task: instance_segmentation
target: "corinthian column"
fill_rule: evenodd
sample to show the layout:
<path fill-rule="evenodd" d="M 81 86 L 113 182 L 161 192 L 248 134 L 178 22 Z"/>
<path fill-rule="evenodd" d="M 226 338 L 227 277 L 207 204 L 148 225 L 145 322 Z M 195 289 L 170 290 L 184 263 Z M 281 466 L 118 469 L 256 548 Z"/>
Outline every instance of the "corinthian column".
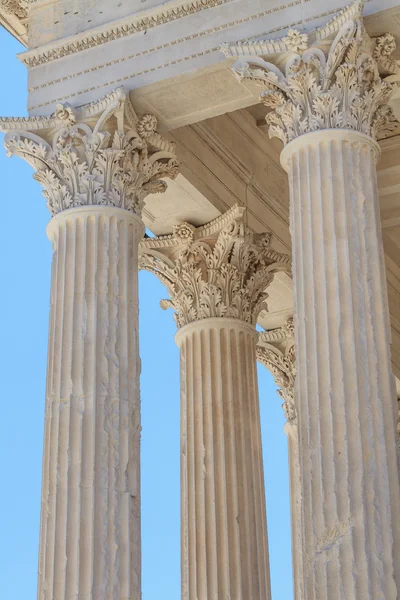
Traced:
<path fill-rule="evenodd" d="M 118 90 L 99 102 L 76 110 L 60 106 L 52 118 L 1 121 L 2 129 L 19 128 L 8 133 L 5 142 L 8 153 L 21 156 L 36 169 L 35 178 L 42 184 L 52 218 L 47 229 L 54 250 L 52 272 L 50 324 L 44 449 L 38 600 L 96 599 L 141 600 L 140 497 L 140 420 L 138 326 L 138 246 L 144 232 L 141 213 L 145 196 L 151 191 L 162 191 L 166 185 L 158 178 L 177 174 L 173 148 L 156 134 L 156 122 L 151 115 L 138 119 L 122 91 Z"/>
<path fill-rule="evenodd" d="M 293 318 L 289 318 L 283 327 L 259 333 L 257 348 L 257 360 L 267 368 L 273 376 L 278 389 L 278 394 L 282 399 L 284 412 L 287 420 L 284 429 L 288 439 L 289 472 L 290 490 L 292 539 L 292 562 L 294 585 L 294 595 L 296 600 L 304 597 L 302 589 L 302 570 L 303 566 L 301 520 L 302 516 L 301 489 L 301 476 L 299 458 L 298 422 L 294 396 L 294 391 L 296 368 L 295 360 L 294 327 Z"/>
<path fill-rule="evenodd" d="M 362 2 L 357 2 L 330 24 L 309 36 L 292 30 L 281 43 L 287 48 L 285 74 L 276 65 L 259 57 L 238 62 L 235 68 L 241 77 L 255 79 L 264 86 L 263 101 L 272 111 L 267 116 L 271 135 L 280 137 L 285 145 L 281 159 L 290 181 L 294 292 L 296 319 L 297 377 L 296 381 L 303 516 L 301 521 L 302 535 L 304 596 L 308 600 L 396 600 L 400 594 L 400 489 L 397 462 L 396 416 L 397 411 L 390 356 L 390 330 L 375 166 L 380 152 L 377 140 L 393 130 L 396 124 L 388 104 L 393 87 L 383 79 L 390 66 L 388 56 L 394 45 L 391 35 L 374 41 L 366 34 L 361 17 Z M 333 43 L 327 40 L 337 30 Z"/>
<path fill-rule="evenodd" d="M 182 524 L 181 528 L 182 554 L 182 600 L 270 600 L 270 587 L 267 532 L 256 363 L 256 320 L 266 297 L 265 291 L 277 270 L 290 268 L 288 258 L 271 249 L 269 235 L 253 235 L 243 223 L 243 209 L 236 206 L 223 216 L 205 226 L 196 229 L 185 223 L 175 228 L 173 235 L 144 241 L 141 245 L 141 266 L 155 274 L 168 288 L 171 298 L 162 305 L 176 310 L 176 321 L 179 328 L 176 338 L 181 354 L 181 438 Z"/>

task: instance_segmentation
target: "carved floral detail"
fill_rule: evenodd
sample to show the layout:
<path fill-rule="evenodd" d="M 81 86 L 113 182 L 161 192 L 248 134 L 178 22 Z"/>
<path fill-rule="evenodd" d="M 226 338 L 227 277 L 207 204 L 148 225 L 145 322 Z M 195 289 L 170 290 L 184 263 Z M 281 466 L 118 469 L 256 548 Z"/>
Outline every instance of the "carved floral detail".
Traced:
<path fill-rule="evenodd" d="M 55 132 L 50 129 L 41 137 L 28 131 L 8 132 L 5 142 L 8 155 L 17 155 L 25 159 L 36 171 L 34 178 L 42 184 L 48 207 L 52 215 L 73 207 L 88 205 L 106 205 L 122 208 L 141 215 L 145 197 L 150 193 L 164 192 L 166 188 L 165 178 L 175 178 L 178 173 L 178 164 L 172 146 L 156 133 L 156 120 L 151 114 L 138 119 L 124 94 L 121 90 L 101 102 L 85 107 L 91 123 L 96 116 L 96 125 L 92 127 L 78 119 L 78 115 L 70 105 L 58 105 L 53 119 L 58 126 Z M 44 119 L 45 125 L 52 124 L 51 120 Z"/>
<path fill-rule="evenodd" d="M 386 33 L 376 39 L 376 45 L 374 51 L 373 56 L 382 71 L 386 72 L 388 74 L 397 74 L 400 70 L 400 66 L 397 61 L 393 60 L 392 55 L 396 49 L 396 43 L 394 35 L 389 33 Z"/>
<path fill-rule="evenodd" d="M 365 32 L 361 13 L 342 26 L 331 46 L 327 56 L 321 49 L 316 46 L 304 50 L 305 41 L 297 44 L 298 52 L 288 58 L 284 73 L 275 65 L 258 56 L 237 61 L 233 68 L 240 79 L 252 79 L 264 87 L 261 98 L 264 104 L 273 110 L 266 116 L 270 137 L 278 137 L 285 144 L 305 133 L 321 129 L 338 128 L 350 129 L 361 132 L 377 139 L 387 136 L 397 127 L 398 123 L 388 103 L 395 88 L 394 84 L 389 83 L 381 78 L 377 61 L 378 56 L 387 58 L 394 47 L 392 38 L 386 36 L 377 42 L 375 53 L 371 53 L 372 41 Z"/>
<path fill-rule="evenodd" d="M 297 413 L 294 401 L 294 388 L 296 372 L 296 362 L 294 340 L 294 325 L 293 318 L 289 318 L 283 327 L 270 331 L 260 332 L 257 348 L 257 360 L 263 364 L 272 374 L 278 388 L 277 393 L 284 401 L 282 407 L 285 413 L 287 421 L 291 422 L 297 420 Z"/>
<path fill-rule="evenodd" d="M 294 338 L 294 320 L 293 318 L 289 318 L 285 323 L 284 327 L 283 325 L 283 330 L 285 333 L 287 338 Z"/>
<path fill-rule="evenodd" d="M 295 53 L 298 53 L 302 51 L 307 50 L 308 46 L 308 35 L 300 32 L 294 29 L 290 29 L 287 34 L 282 41 L 287 45 L 287 49 Z"/>
<path fill-rule="evenodd" d="M 194 237 L 195 227 L 185 222 L 180 224 L 173 227 L 173 235 L 177 238 L 181 240 L 186 241 L 191 243 Z"/>
<path fill-rule="evenodd" d="M 186 223 L 175 228 L 173 236 L 163 236 L 142 242 L 140 248 L 140 267 L 155 274 L 167 288 L 171 298 L 162 302 L 162 308 L 174 308 L 176 322 L 179 327 L 198 320 L 213 317 L 228 317 L 238 319 L 254 325 L 260 312 L 264 308 L 267 295 L 265 291 L 277 270 L 290 270 L 289 258 L 276 252 L 270 247 L 270 234 L 254 234 L 246 226 L 243 219 L 244 210 L 236 206 L 218 228 L 221 218 L 208 225 L 196 229 Z"/>
<path fill-rule="evenodd" d="M 142 117 L 137 126 L 137 130 L 139 135 L 144 139 L 151 137 L 156 132 L 157 128 L 157 119 L 154 115 L 148 114 Z"/>

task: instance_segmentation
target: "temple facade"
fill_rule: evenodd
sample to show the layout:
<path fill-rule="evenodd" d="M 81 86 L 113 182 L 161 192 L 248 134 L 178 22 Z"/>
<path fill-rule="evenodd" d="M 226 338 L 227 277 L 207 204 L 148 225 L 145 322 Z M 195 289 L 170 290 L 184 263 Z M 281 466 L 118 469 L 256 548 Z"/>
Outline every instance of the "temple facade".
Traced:
<path fill-rule="evenodd" d="M 47 233 L 53 247 L 38 587 L 38 600 L 141 600 L 140 453 L 140 368 L 138 322 L 138 270 L 151 271 L 168 289 L 162 308 L 174 311 L 180 355 L 181 393 L 181 600 L 271 600 L 268 541 L 256 361 L 272 372 L 285 414 L 289 460 L 294 600 L 398 600 L 400 596 L 400 482 L 399 478 L 400 312 L 400 65 L 400 0 L 358 0 L 346 7 L 345 0 L 140 0 L 0 0 L 0 23 L 27 47 L 18 57 L 28 70 L 28 117 L 0 118 L 7 153 L 29 162 L 51 213 Z"/>

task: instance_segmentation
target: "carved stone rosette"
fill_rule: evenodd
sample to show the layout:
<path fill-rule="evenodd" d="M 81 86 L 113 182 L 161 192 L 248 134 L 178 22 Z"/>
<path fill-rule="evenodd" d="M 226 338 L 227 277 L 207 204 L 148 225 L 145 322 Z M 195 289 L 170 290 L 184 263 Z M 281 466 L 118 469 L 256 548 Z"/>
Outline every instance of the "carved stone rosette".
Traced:
<path fill-rule="evenodd" d="M 152 115 L 137 116 L 123 90 L 119 88 L 98 102 L 75 109 L 68 105 L 58 105 L 55 114 L 48 118 L 0 119 L 0 130 L 7 131 L 5 145 L 8 155 L 18 155 L 27 161 L 36 171 L 34 178 L 42 184 L 48 208 L 53 216 L 64 210 L 76 207 L 94 205 L 122 208 L 141 216 L 145 197 L 150 193 L 163 192 L 166 188 L 165 178 L 175 178 L 179 172 L 173 144 L 163 139 L 157 132 L 157 119 Z"/>
<path fill-rule="evenodd" d="M 265 366 L 271 372 L 278 387 L 277 393 L 282 398 L 284 402 L 282 406 L 288 421 L 296 421 L 297 415 L 294 399 L 294 388 L 296 371 L 295 356 L 294 333 L 294 325 L 293 318 L 289 318 L 283 327 L 273 330 L 260 332 L 258 337 L 257 352 L 257 360 Z"/>
<path fill-rule="evenodd" d="M 225 214 L 204 226 L 195 228 L 186 222 L 174 228 L 173 234 L 143 241 L 140 246 L 140 267 L 154 273 L 167 288 L 171 298 L 162 302 L 162 308 L 172 308 L 176 311 L 175 318 L 179 328 L 198 320 L 215 317 L 230 317 L 254 325 L 267 297 L 265 291 L 278 270 L 290 270 L 290 258 L 275 251 L 271 246 L 271 234 L 253 234 L 244 223 L 244 209 L 236 205 Z"/>
<path fill-rule="evenodd" d="M 349 129 L 363 133 L 375 139 L 380 139 L 389 135 L 399 125 L 388 103 L 396 85 L 385 81 L 384 77 L 399 71 L 398 64 L 391 57 L 396 47 L 394 35 L 386 34 L 374 40 L 366 32 L 362 18 L 363 3 L 359 0 L 322 28 L 316 30 L 309 35 L 291 29 L 285 38 L 271 42 L 255 42 L 240 46 L 245 57 L 238 60 L 232 68 L 241 81 L 253 80 L 262 86 L 261 100 L 271 111 L 266 116 L 270 137 L 278 137 L 285 145 L 303 133 L 326 129 Z M 240 54 L 236 47 L 224 45 L 223 50 L 228 57 Z M 285 59 L 282 69 L 282 54 L 278 65 L 274 63 L 278 46 Z M 331 39 L 333 32 L 336 36 L 326 52 L 326 41 Z"/>

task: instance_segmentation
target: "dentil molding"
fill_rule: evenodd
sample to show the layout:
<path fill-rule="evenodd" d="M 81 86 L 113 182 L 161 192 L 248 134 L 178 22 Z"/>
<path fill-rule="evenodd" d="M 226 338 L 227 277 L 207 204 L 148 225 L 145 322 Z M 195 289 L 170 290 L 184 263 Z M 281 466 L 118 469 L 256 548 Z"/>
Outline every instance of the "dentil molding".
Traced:
<path fill-rule="evenodd" d="M 97 102 L 75 109 L 68 105 L 58 105 L 55 113 L 50 117 L 18 118 L 0 118 L 0 130 L 7 132 L 5 146 L 9 156 L 16 155 L 26 160 L 35 170 L 34 178 L 41 183 L 48 207 L 52 215 L 70 208 L 89 205 L 104 205 L 125 209 L 141 216 L 145 197 L 151 193 L 163 192 L 166 188 L 165 178 L 176 178 L 179 168 L 173 144 L 157 134 L 157 119 L 152 115 L 137 116 L 127 96 L 121 87 Z"/>
<path fill-rule="evenodd" d="M 399 125 L 388 103 L 397 85 L 384 79 L 399 72 L 399 66 L 391 57 L 396 47 L 394 35 L 386 34 L 374 40 L 370 38 L 365 29 L 362 16 L 364 1 L 358 0 L 327 25 L 310 35 L 292 29 L 285 37 L 273 42 L 256 42 L 243 45 L 224 46 L 222 49 L 226 56 L 244 56 L 233 65 L 233 71 L 242 81 L 251 80 L 262 86 L 261 100 L 272 111 L 266 115 L 270 137 L 278 137 L 285 145 L 302 134 L 317 130 L 335 128 L 351 129 L 368 135 L 375 139 L 382 139 L 390 135 Z M 332 43 L 328 40 L 334 31 L 338 31 Z M 275 56 L 278 51 L 280 55 L 279 67 Z M 328 41 L 330 49 L 324 50 Z"/>
<path fill-rule="evenodd" d="M 272 281 L 275 273 L 279 271 L 290 271 L 290 256 L 276 252 L 271 246 L 271 233 L 255 234 L 249 230 L 245 222 L 245 209 L 236 205 L 225 214 L 206 225 L 196 228 L 186 222 L 175 227 L 172 235 L 144 240 L 140 245 L 140 267 L 155 274 L 168 289 L 171 298 L 162 302 L 162 308 L 173 308 L 178 327 L 203 319 L 215 317 L 225 317 L 238 319 L 255 326 L 260 311 L 266 307 L 265 302 L 268 296 L 264 291 Z"/>

